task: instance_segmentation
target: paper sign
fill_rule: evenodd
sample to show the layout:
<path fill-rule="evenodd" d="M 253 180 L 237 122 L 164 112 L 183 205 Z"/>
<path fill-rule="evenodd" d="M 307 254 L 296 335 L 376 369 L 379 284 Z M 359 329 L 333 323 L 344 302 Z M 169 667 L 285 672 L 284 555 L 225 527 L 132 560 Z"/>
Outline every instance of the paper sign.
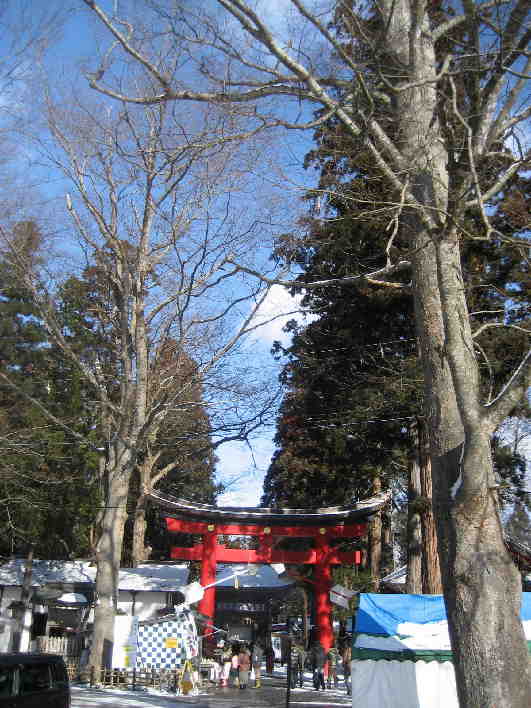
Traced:
<path fill-rule="evenodd" d="M 343 586 L 338 584 L 333 586 L 330 591 L 330 601 L 346 609 L 349 609 L 349 600 L 356 594 L 355 591 L 347 589 Z"/>
<path fill-rule="evenodd" d="M 349 600 L 341 595 L 337 594 L 332 591 L 330 591 L 330 601 L 335 604 L 340 606 L 346 609 L 349 609 Z"/>
<path fill-rule="evenodd" d="M 185 599 L 185 604 L 188 605 L 198 602 L 203 598 L 204 594 L 204 589 L 199 582 L 193 582 L 186 586 L 182 589 Z"/>

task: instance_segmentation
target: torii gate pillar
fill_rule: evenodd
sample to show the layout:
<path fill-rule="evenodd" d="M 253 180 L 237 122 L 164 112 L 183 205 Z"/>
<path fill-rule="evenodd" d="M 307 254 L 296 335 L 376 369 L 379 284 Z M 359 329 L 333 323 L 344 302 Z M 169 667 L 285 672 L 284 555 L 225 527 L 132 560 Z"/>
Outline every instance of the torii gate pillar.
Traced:
<path fill-rule="evenodd" d="M 215 610 L 215 587 L 208 587 L 213 584 L 216 580 L 216 569 L 217 561 L 216 557 L 217 537 L 215 526 L 209 524 L 206 531 L 203 535 L 201 566 L 200 583 L 203 587 L 207 587 L 201 600 L 198 606 L 199 612 L 210 619 L 210 625 L 213 625 Z M 205 635 L 210 635 L 213 631 L 213 626 L 206 626 Z"/>
<path fill-rule="evenodd" d="M 186 548 L 171 547 L 171 555 L 173 559 L 201 561 L 200 585 L 207 588 L 197 609 L 210 620 L 204 635 L 212 634 L 215 611 L 215 587 L 207 587 L 216 581 L 216 562 L 233 563 L 260 563 L 309 564 L 315 566 L 313 583 L 314 589 L 316 622 L 319 640 L 326 652 L 334 641 L 331 613 L 330 591 L 331 587 L 331 566 L 339 564 L 361 564 L 361 554 L 360 550 L 341 552 L 330 544 L 334 538 L 358 538 L 366 532 L 366 525 L 361 523 L 320 526 L 268 526 L 260 524 L 230 523 L 215 524 L 167 517 L 166 521 L 169 532 L 202 534 L 202 542 L 194 547 Z M 257 550 L 227 548 L 216 540 L 218 535 L 257 536 L 259 546 Z M 305 537 L 314 539 L 314 547 L 303 551 L 290 551 L 277 548 L 277 542 L 286 537 Z"/>
<path fill-rule="evenodd" d="M 332 586 L 331 569 L 329 558 L 330 556 L 330 547 L 328 538 L 324 535 L 320 535 L 315 539 L 316 543 L 316 559 L 314 575 L 314 582 L 316 623 L 318 630 L 318 637 L 321 644 L 326 652 L 332 646 L 334 639 L 331 617 L 332 608 L 330 600 L 330 590 Z"/>

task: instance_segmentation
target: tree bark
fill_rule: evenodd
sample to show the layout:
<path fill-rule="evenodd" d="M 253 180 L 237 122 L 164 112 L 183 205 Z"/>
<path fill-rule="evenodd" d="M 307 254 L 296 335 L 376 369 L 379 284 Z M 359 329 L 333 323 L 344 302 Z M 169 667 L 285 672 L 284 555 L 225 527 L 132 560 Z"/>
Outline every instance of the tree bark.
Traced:
<path fill-rule="evenodd" d="M 398 93 L 396 114 L 401 136 L 401 149 L 410 167 L 409 182 L 416 198 L 427 210 L 411 209 L 407 219 L 411 235 L 413 289 L 417 329 L 424 375 L 426 416 L 428 423 L 434 480 L 434 491 L 445 598 L 461 708 L 488 706 L 499 708 L 527 708 L 531 703 L 530 663 L 519 614 L 520 592 L 517 572 L 504 546 L 501 524 L 492 488 L 492 465 L 489 440 L 480 416 L 479 372 L 475 357 L 462 279 L 458 235 L 435 216 L 433 210 L 447 211 L 448 183 L 448 156 L 437 117 L 436 66 L 434 44 L 426 14 L 415 24 L 412 6 L 405 0 L 384 3 L 389 28 L 387 42 L 396 59 L 409 68 L 407 79 L 415 85 Z M 501 636 L 506 650 L 499 652 Z"/>
<path fill-rule="evenodd" d="M 409 594 L 422 594 L 422 538 L 421 515 L 419 507 L 421 492 L 421 477 L 417 428 L 415 422 L 411 427 L 411 435 L 413 455 L 410 465 L 410 471 L 408 489 L 408 511 L 407 534 L 407 578 L 406 589 Z"/>
<path fill-rule="evenodd" d="M 391 508 L 388 507 L 382 511 L 382 564 L 381 571 L 384 576 L 393 571 L 394 567 L 393 560 L 393 546 Z"/>
<path fill-rule="evenodd" d="M 378 592 L 380 583 L 381 573 L 382 547 L 382 526 L 381 511 L 380 511 L 372 517 L 369 526 L 369 551 L 370 567 L 372 579 L 372 583 L 374 592 Z M 375 476 L 373 482 L 373 494 L 376 495 L 381 492 L 381 480 L 380 476 Z"/>
<path fill-rule="evenodd" d="M 147 505 L 147 496 L 151 490 L 152 459 L 149 455 L 138 467 L 140 477 L 139 488 L 139 493 L 135 507 L 133 526 L 132 553 L 132 566 L 136 567 L 141 563 L 147 559 L 147 550 L 145 546 L 145 537 L 147 525 L 146 519 Z"/>
<path fill-rule="evenodd" d="M 434 345 L 447 337 L 441 321 L 453 308 L 461 323 L 461 339 L 453 344 L 456 356 L 463 366 L 463 376 L 470 382 L 478 379 L 477 364 L 472 355 L 473 343 L 467 327 L 468 319 L 460 277 L 459 251 L 455 244 L 444 240 L 436 246 L 437 277 L 448 282 L 445 287 L 447 300 L 439 310 L 441 317 L 429 320 L 431 336 L 423 341 L 424 360 L 433 374 L 430 387 L 429 410 L 437 524 L 444 589 L 460 702 L 462 708 L 472 708 L 481 705 L 503 708 L 525 708 L 531 701 L 529 659 L 519 612 L 521 589 L 517 571 L 505 547 L 502 528 L 492 483 L 493 472 L 489 437 L 479 420 L 464 432 L 463 418 L 455 396 L 455 381 L 446 356 L 443 367 L 439 365 L 442 350 Z M 420 277 L 426 284 L 427 266 L 419 274 L 419 302 L 425 302 L 424 286 L 420 285 Z M 499 651 L 502 636 L 505 650 Z"/>
<path fill-rule="evenodd" d="M 25 562 L 23 580 L 20 598 L 16 608 L 13 613 L 15 621 L 13 634 L 11 642 L 11 651 L 20 653 L 21 649 L 22 638 L 25 626 L 26 615 L 30 602 L 32 581 L 33 561 L 34 550 L 32 545 L 30 548 Z"/>
<path fill-rule="evenodd" d="M 117 460 L 115 465 L 110 469 L 105 509 L 102 517 L 101 532 L 96 553 L 97 569 L 95 585 L 95 599 L 94 622 L 89 664 L 97 669 L 101 666 L 111 668 L 114 639 L 114 621 L 118 599 L 118 582 L 127 509 L 128 490 L 133 467 L 130 450 L 124 445 L 118 443 L 112 456 L 110 462 Z"/>
<path fill-rule="evenodd" d="M 434 516 L 433 505 L 432 474 L 428 433 L 425 423 L 422 418 L 417 419 L 419 446 L 420 478 L 421 494 L 423 502 L 421 510 L 422 544 L 422 593 L 427 594 L 443 594 L 438 548 L 436 525 Z"/>

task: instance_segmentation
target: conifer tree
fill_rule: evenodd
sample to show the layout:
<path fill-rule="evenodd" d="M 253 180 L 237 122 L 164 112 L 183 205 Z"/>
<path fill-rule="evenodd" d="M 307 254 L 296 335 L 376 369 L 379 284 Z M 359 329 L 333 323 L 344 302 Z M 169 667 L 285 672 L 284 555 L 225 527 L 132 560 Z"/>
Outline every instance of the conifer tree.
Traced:
<path fill-rule="evenodd" d="M 385 483 L 408 487 L 403 477 L 417 457 L 417 437 L 409 434 L 411 420 L 422 426 L 422 384 L 417 362 L 411 294 L 404 290 L 361 283 L 347 287 L 330 286 L 306 291 L 303 303 L 318 319 L 301 329 L 292 322 L 293 344 L 285 351 L 277 344 L 275 352 L 289 357 L 280 379 L 288 389 L 281 407 L 275 441 L 278 446 L 265 479 L 263 503 L 293 505 L 340 503 L 371 494 L 371 481 L 383 468 Z M 384 186 L 368 160 L 364 163 L 361 148 L 332 120 L 316 134 L 317 147 L 307 157 L 307 165 L 317 165 L 321 172 L 317 187 L 306 196 L 311 202 L 310 215 L 302 224 L 303 236 L 290 234 L 279 240 L 276 255 L 284 261 L 295 261 L 303 270 L 297 282 L 332 279 L 379 266 L 385 249 L 376 234 L 385 234 L 385 215 L 372 212 L 367 205 L 385 202 Z M 529 201 L 529 184 L 525 176 L 516 175 L 498 206 L 494 219 L 508 243 L 469 239 L 462 247 L 462 267 L 472 314 L 477 323 L 477 346 L 482 358 L 482 385 L 486 398 L 499 387 L 526 350 L 525 322 L 529 312 L 529 275 L 524 252 L 510 243 L 525 227 L 525 206 Z M 523 484 L 517 456 L 509 458 L 495 437 L 492 445 L 497 472 L 503 482 L 500 502 L 507 503 Z M 424 520 L 432 508 L 419 489 L 416 506 Z M 467 224 L 471 233 L 480 229 L 477 212 L 470 211 Z M 506 322 L 522 328 L 491 328 L 499 320 L 500 310 L 506 312 Z M 356 154 L 356 167 L 344 156 Z M 399 233 L 392 248 L 401 248 Z"/>
<path fill-rule="evenodd" d="M 82 446 L 63 428 L 54 425 L 34 401 L 44 402 L 51 414 L 59 415 L 73 430 L 84 430 L 89 436 L 93 416 L 80 378 L 49 340 L 30 293 L 16 277 L 7 260 L 0 261 L 0 374 L 8 372 L 10 381 L 19 384 L 18 392 L 0 377 L 0 418 L 2 425 L 0 466 L 1 500 L 2 504 L 0 554 L 24 553 L 29 545 L 33 546 L 36 557 L 61 558 L 87 554 L 89 549 L 89 531 L 97 501 L 97 494 L 93 483 L 97 457 L 87 446 Z M 35 262 L 43 259 L 42 236 L 36 223 L 29 221 L 17 223 L 13 229 L 13 238 L 18 244 L 22 258 Z"/>

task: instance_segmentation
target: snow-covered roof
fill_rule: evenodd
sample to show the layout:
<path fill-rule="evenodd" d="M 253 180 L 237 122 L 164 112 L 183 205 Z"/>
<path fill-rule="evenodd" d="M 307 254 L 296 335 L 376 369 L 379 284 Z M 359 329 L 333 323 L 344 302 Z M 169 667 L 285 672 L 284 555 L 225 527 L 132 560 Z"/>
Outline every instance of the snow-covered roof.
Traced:
<path fill-rule="evenodd" d="M 240 588 L 273 588 L 290 587 L 294 581 L 281 579 L 278 574 L 272 566 L 263 564 L 252 564 L 252 568 L 257 571 L 255 575 L 249 574 L 238 576 L 238 584 Z M 217 587 L 227 587 L 234 588 L 235 579 L 233 577 L 222 582 L 223 578 L 232 576 L 236 572 L 242 570 L 247 569 L 247 564 L 218 564 L 216 576 Z"/>
<path fill-rule="evenodd" d="M 189 570 L 186 564 L 145 564 L 135 568 L 124 568 L 119 571 L 119 590 L 148 591 L 175 591 L 187 584 Z M 32 568 L 32 586 L 37 587 L 49 582 L 76 584 L 85 583 L 94 584 L 96 572 L 96 567 L 88 561 L 34 560 Z M 25 559 L 14 559 L 0 565 L 0 586 L 22 586 L 25 566 Z"/>
<path fill-rule="evenodd" d="M 119 579 L 119 589 L 124 590 L 151 591 L 172 591 L 181 589 L 188 581 L 189 569 L 187 564 L 145 564 L 133 569 L 124 569 L 120 570 Z"/>
<path fill-rule="evenodd" d="M 76 584 L 81 583 L 93 583 L 96 569 L 87 561 L 33 560 L 31 583 L 33 587 L 40 586 L 48 582 L 59 582 Z M 7 586 L 22 586 L 26 561 L 22 559 L 11 559 L 0 566 L 0 585 Z"/>
<path fill-rule="evenodd" d="M 531 564 L 531 546 L 516 538 L 506 533 L 504 535 L 506 544 L 510 551 L 517 557 L 520 562 L 529 567 Z"/>

